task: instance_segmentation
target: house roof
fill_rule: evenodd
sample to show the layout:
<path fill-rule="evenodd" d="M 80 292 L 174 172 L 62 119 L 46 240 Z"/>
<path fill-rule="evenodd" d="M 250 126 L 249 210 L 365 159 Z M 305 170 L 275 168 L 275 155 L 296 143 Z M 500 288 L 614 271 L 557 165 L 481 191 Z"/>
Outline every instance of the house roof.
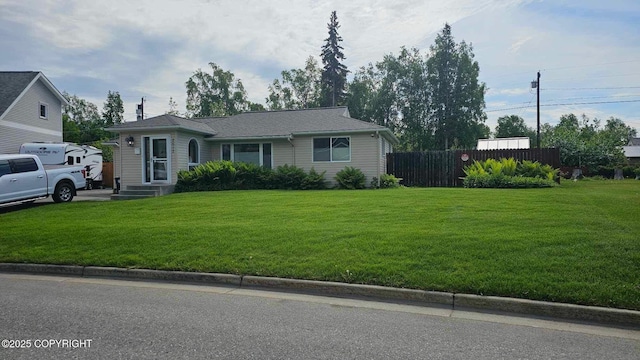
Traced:
<path fill-rule="evenodd" d="M 4 117 L 4 114 L 17 102 L 36 81 L 42 80 L 46 87 L 60 100 L 63 105 L 68 105 L 67 101 L 63 96 L 41 72 L 29 71 L 0 71 L 0 118 Z"/>
<path fill-rule="evenodd" d="M 145 130 L 158 127 L 190 129 L 208 135 L 208 140 L 238 140 L 268 138 L 285 138 L 297 135 L 329 134 L 334 133 L 377 132 L 385 134 L 387 138 L 393 142 L 398 141 L 388 128 L 349 117 L 348 107 L 333 107 L 331 108 L 315 108 L 311 109 L 253 112 L 248 112 L 228 117 L 189 119 L 168 115 L 164 115 L 140 121 L 121 124 L 107 130 L 119 132 L 125 130 Z M 179 121 L 180 124 L 168 125 L 169 121 Z"/>
<path fill-rule="evenodd" d="M 623 146 L 622 149 L 625 156 L 625 157 L 630 158 L 640 158 L 640 146 Z"/>
<path fill-rule="evenodd" d="M 121 123 L 105 130 L 110 131 L 121 132 L 127 130 L 138 130 L 161 129 L 180 129 L 199 133 L 211 136 L 217 133 L 205 123 L 167 114 L 158 116 L 138 121 Z"/>
<path fill-rule="evenodd" d="M 630 138 L 628 145 L 629 146 L 640 146 L 640 138 Z"/>

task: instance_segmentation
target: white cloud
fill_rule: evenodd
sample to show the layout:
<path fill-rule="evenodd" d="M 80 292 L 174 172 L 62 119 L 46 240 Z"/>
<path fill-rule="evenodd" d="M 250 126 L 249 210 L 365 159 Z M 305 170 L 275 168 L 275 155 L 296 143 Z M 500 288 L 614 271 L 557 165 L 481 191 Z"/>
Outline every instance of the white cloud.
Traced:
<path fill-rule="evenodd" d="M 536 101 L 529 86 L 538 70 L 542 71 L 542 103 L 551 103 L 554 99 L 603 95 L 604 91 L 550 90 L 554 88 L 622 87 L 640 83 L 640 47 L 637 42 L 637 24 L 624 21 L 626 15 L 640 12 L 640 3 L 635 1 L 613 1 L 604 5 L 594 0 L 576 3 L 523 0 L 458 0 L 445 2 L 433 0 L 316 1 L 312 0 L 237 1 L 169 0 L 110 1 L 0 0 L 0 23 L 19 24 L 27 35 L 14 45 L 7 36 L 0 40 L 1 47 L 19 55 L 20 66 L 38 70 L 46 69 L 47 76 L 62 79 L 74 77 L 84 79 L 85 84 L 74 82 L 66 90 L 79 96 L 98 98 L 97 91 L 118 90 L 123 94 L 127 114 L 133 114 L 139 97 L 146 96 L 148 113 L 160 114 L 167 110 L 169 97 L 173 97 L 183 111 L 186 97 L 184 83 L 197 68 L 206 68 L 212 60 L 241 79 L 252 101 L 263 102 L 267 94 L 267 85 L 285 69 L 302 67 L 308 55 L 318 56 L 327 33 L 326 25 L 332 10 L 337 11 L 348 68 L 353 71 L 367 63 L 381 60 L 384 54 L 398 51 L 401 45 L 427 50 L 446 21 L 452 25 L 455 39 L 473 43 L 476 59 L 480 65 L 480 76 L 490 89 L 486 95 L 487 109 L 514 107 Z M 593 105 L 603 119 L 617 113 L 622 119 L 637 119 L 640 107 L 632 104 L 617 111 Z M 557 121 L 560 113 L 572 112 L 581 113 L 593 109 L 578 105 L 560 108 L 543 108 L 543 122 Z M 535 108 L 488 114 L 491 122 L 504 114 L 520 114 L 529 123 L 535 120 Z M 30 52 L 39 45 L 48 45 L 47 57 L 35 56 Z"/>

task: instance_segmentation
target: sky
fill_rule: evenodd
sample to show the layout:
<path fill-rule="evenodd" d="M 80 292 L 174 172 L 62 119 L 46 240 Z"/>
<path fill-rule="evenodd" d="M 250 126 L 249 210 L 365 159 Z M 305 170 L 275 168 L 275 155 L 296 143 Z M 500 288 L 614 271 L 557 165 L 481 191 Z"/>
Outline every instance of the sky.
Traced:
<path fill-rule="evenodd" d="M 557 124 L 562 114 L 573 113 L 603 120 L 616 116 L 640 132 L 640 0 L 356 0 L 342 1 L 300 0 L 135 0 L 0 0 L 0 71 L 42 71 L 57 88 L 92 102 L 101 110 L 109 91 L 118 91 L 124 101 L 126 121 L 134 121 L 136 105 L 144 98 L 145 116 L 163 115 L 169 108 L 169 99 L 173 98 L 181 112 L 185 111 L 186 93 L 185 82 L 198 69 L 209 70 L 208 63 L 214 62 L 241 80 L 251 101 L 265 104 L 269 85 L 284 70 L 303 67 L 308 56 L 319 58 L 331 12 L 336 10 L 346 58 L 344 63 L 352 73 L 362 66 L 380 61 L 385 54 L 398 54 L 402 46 L 420 49 L 425 56 L 445 23 L 450 23 L 455 40 L 470 43 L 480 68 L 480 79 L 488 88 L 485 98 L 488 126 L 493 130 L 500 115 L 519 115 L 532 127 L 536 128 L 536 90 L 530 86 L 540 70 L 541 123 Z"/>

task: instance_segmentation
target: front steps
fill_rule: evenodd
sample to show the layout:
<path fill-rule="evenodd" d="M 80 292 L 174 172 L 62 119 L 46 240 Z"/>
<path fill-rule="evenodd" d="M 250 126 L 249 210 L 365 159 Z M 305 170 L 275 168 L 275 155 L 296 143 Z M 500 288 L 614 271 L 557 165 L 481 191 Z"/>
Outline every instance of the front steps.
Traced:
<path fill-rule="evenodd" d="M 174 189 L 174 185 L 136 185 L 134 186 L 126 186 L 124 190 L 120 190 L 119 194 L 115 194 L 111 195 L 111 200 L 132 200 L 160 196 L 172 193 Z"/>

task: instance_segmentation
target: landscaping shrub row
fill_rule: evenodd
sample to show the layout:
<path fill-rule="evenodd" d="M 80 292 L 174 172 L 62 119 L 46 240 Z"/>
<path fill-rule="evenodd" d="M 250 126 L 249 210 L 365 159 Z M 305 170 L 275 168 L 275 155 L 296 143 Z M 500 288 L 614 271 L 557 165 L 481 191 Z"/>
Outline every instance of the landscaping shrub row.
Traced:
<path fill-rule="evenodd" d="M 240 162 L 222 161 L 213 161 L 200 165 L 189 171 L 183 170 L 178 172 L 178 179 L 174 192 L 214 191 L 219 190 L 279 189 L 294 190 L 317 190 L 326 189 L 328 184 L 325 178 L 325 172 L 318 173 L 313 167 L 308 173 L 302 169 L 295 166 L 283 165 L 274 170 L 265 168 L 258 165 Z M 360 169 L 346 167 L 336 174 L 335 178 L 338 188 L 347 189 L 365 189 L 366 178 Z M 376 188 L 399 187 L 399 180 L 392 175 L 383 174 L 378 185 L 378 180 L 374 178 L 371 185 Z"/>
<path fill-rule="evenodd" d="M 464 188 L 532 188 L 553 187 L 558 176 L 558 170 L 554 169 L 550 166 L 526 160 L 519 162 L 512 158 L 503 158 L 499 160 L 489 159 L 485 161 L 475 161 L 470 165 L 464 168 L 466 176 L 463 181 Z"/>
<path fill-rule="evenodd" d="M 602 176 L 603 178 L 614 179 L 616 169 L 622 169 L 623 177 L 628 178 L 635 178 L 636 176 L 640 176 L 640 167 L 632 166 L 617 167 L 611 166 L 600 166 L 594 171 L 588 175 L 595 176 Z"/>

